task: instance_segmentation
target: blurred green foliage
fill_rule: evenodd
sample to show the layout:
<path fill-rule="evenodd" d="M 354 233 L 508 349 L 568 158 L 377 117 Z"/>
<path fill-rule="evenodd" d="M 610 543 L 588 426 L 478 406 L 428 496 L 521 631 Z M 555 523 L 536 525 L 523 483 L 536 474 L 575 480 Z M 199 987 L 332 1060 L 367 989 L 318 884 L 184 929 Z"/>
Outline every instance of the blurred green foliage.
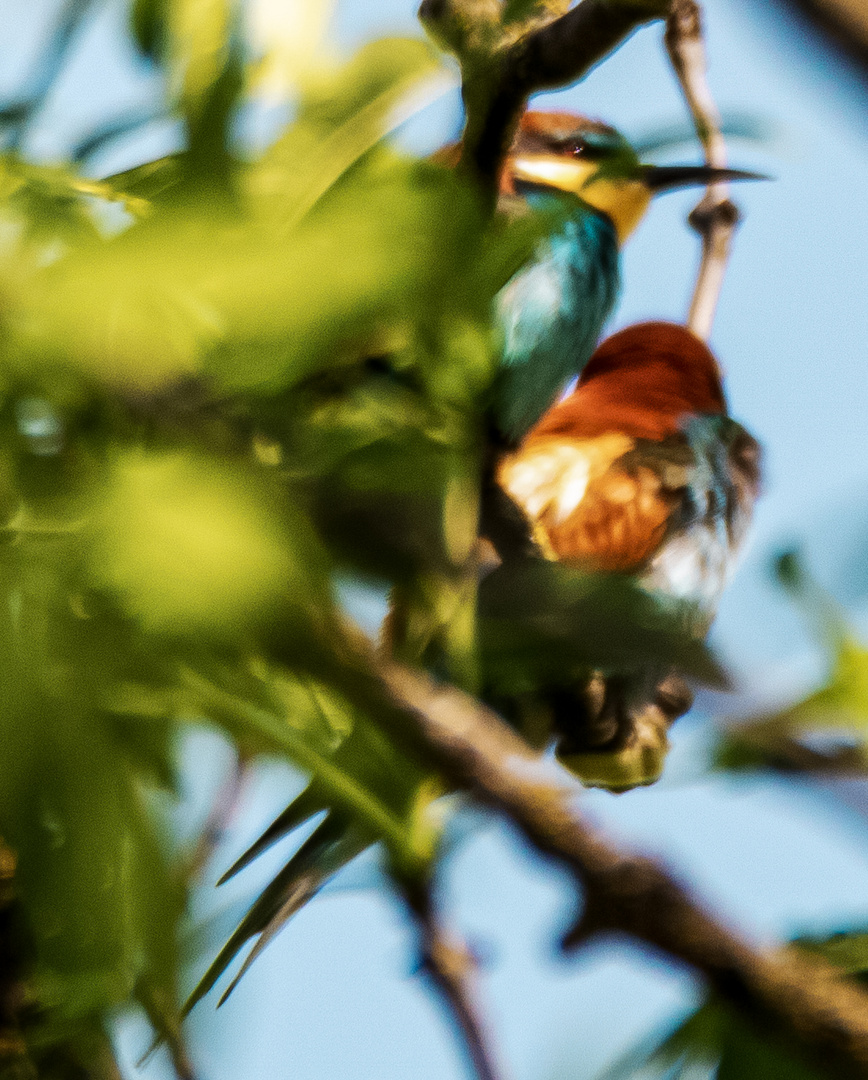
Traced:
<path fill-rule="evenodd" d="M 715 765 L 729 769 L 768 767 L 800 771 L 838 772 L 864 775 L 868 763 L 868 649 L 863 645 L 840 605 L 812 579 L 796 552 L 786 552 L 775 561 L 775 574 L 801 611 L 826 660 L 826 672 L 818 688 L 787 707 L 734 722 L 723 728 L 714 757 Z"/>
<path fill-rule="evenodd" d="M 758 1017 L 753 1022 L 714 995 L 709 993 L 696 1009 L 674 1025 L 666 1034 L 631 1052 L 602 1075 L 599 1080 L 720 1080 L 820 1080 L 828 1074 L 820 1061 L 807 1062 L 784 1040 Z M 822 936 L 806 936 L 793 939 L 788 948 L 823 960 L 863 983 L 868 983 L 868 935 L 862 927 Z"/>
<path fill-rule="evenodd" d="M 841 606 L 810 574 L 798 552 L 786 551 L 773 560 L 774 577 L 798 607 L 826 660 L 826 670 L 816 689 L 786 707 L 745 717 L 721 727 L 712 760 L 714 767 L 729 771 L 772 769 L 806 777 L 835 774 L 864 778 L 868 757 L 868 653 Z M 634 1080 L 714 1078 L 718 1080 L 816 1080 L 827 1073 L 820 1062 L 806 1062 L 760 1021 L 753 1025 L 712 994 L 702 1004 L 661 1038 L 635 1050 L 604 1074 L 605 1080 Z M 868 983 L 868 932 L 861 926 L 824 935 L 795 937 L 790 947 L 830 963 L 863 983 Z"/>
<path fill-rule="evenodd" d="M 764 1030 L 761 1024 L 752 1025 L 745 1017 L 715 998 L 709 998 L 651 1049 L 636 1051 L 605 1074 L 605 1080 L 738 1080 L 818 1080 L 828 1074 L 821 1068 L 814 1068 L 795 1055 L 793 1049 L 778 1037 Z"/>
<path fill-rule="evenodd" d="M 371 843 L 382 842 L 395 877 L 405 881 L 430 876 L 439 850 L 444 787 L 434 768 L 397 743 L 387 701 L 341 608 L 336 581 L 348 576 L 398 591 L 405 630 L 392 640 L 397 654 L 499 701 L 599 667 L 639 665 L 648 655 L 713 680 L 720 674 L 701 646 L 685 643 L 682 612 L 661 610 L 631 585 L 539 564 L 491 573 L 479 592 L 475 557 L 487 434 L 487 394 L 499 358 L 491 301 L 551 226 L 551 215 L 491 216 L 469 183 L 439 163 L 409 159 L 384 142 L 396 104 L 440 65 L 430 45 L 392 39 L 366 45 L 342 66 L 307 67 L 293 122 L 260 157 L 247 161 L 234 143 L 233 120 L 255 67 L 236 6 L 227 0 L 135 0 L 131 29 L 139 49 L 166 73 L 167 112 L 183 118 L 187 139 L 183 152 L 103 180 L 24 161 L 13 148 L 0 157 L 0 721 L 0 849 L 14 861 L 14 896 L 3 901 L 20 915 L 21 962 L 0 977 L 24 984 L 33 1008 L 6 1021 L 21 1025 L 33 1062 L 60 1046 L 105 1050 L 95 1034 L 112 1008 L 138 1000 L 163 1038 L 177 1030 L 180 932 L 192 884 L 184 853 L 153 811 L 175 788 L 176 735 L 184 725 L 210 723 L 228 734 L 245 760 L 258 753 L 286 756 L 310 777 L 309 785 L 235 869 L 275 840 L 320 814 L 315 829 L 252 907 L 193 995 L 204 995 L 252 937 L 260 948 L 329 876 Z"/>

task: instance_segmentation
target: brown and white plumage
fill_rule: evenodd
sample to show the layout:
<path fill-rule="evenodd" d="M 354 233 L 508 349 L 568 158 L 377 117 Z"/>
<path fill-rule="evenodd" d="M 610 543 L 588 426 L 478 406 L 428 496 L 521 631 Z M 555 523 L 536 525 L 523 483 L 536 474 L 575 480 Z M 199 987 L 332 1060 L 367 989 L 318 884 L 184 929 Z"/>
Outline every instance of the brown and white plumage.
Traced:
<path fill-rule="evenodd" d="M 759 446 L 728 414 L 718 366 L 709 349 L 683 327 L 666 323 L 648 323 L 630 327 L 605 341 L 589 361 L 574 392 L 547 412 L 514 453 L 503 456 L 496 473 L 499 484 L 526 516 L 541 554 L 583 569 L 631 574 L 649 593 L 688 602 L 691 633 L 705 635 L 742 543 L 759 487 Z M 651 672 L 645 680 L 595 681 L 585 692 L 591 742 L 613 752 L 603 776 L 590 779 L 611 787 L 624 787 L 656 779 L 665 751 L 665 730 L 674 708 L 683 711 L 684 694 L 674 693 L 670 673 Z M 570 754 L 577 772 L 595 771 L 588 761 L 586 732 L 564 731 L 561 750 Z M 639 735 L 651 704 L 666 723 Z"/>
<path fill-rule="evenodd" d="M 498 482 L 527 515 L 540 549 L 549 557 L 591 569 L 653 574 L 665 549 L 693 534 L 697 526 L 711 526 L 730 563 L 741 543 L 759 486 L 759 447 L 746 431 L 729 418 L 716 363 L 708 348 L 683 327 L 663 322 L 633 326 L 605 341 L 593 355 L 574 392 L 547 412 L 514 453 L 503 456 L 498 469 Z M 697 422 L 712 419 L 712 428 L 699 433 Z"/>

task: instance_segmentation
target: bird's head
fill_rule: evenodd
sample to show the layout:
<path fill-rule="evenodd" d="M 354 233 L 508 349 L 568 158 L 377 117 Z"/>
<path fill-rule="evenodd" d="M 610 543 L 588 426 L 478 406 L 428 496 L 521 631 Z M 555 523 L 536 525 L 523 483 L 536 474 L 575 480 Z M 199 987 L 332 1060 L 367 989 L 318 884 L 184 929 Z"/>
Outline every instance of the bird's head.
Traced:
<path fill-rule="evenodd" d="M 527 111 L 523 116 L 505 167 L 502 184 L 506 190 L 551 189 L 571 193 L 611 219 L 622 243 L 639 223 L 653 195 L 677 188 L 733 179 L 756 179 L 758 175 L 734 170 L 710 168 L 706 166 L 654 166 L 641 163 L 630 143 L 615 129 L 603 123 L 566 112 Z"/>

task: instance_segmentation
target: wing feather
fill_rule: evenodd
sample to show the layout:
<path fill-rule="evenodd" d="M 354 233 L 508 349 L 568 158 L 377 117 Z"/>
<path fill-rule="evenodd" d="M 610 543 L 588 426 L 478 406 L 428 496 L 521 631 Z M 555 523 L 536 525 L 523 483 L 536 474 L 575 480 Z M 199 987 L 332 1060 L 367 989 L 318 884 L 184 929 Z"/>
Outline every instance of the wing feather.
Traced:
<path fill-rule="evenodd" d="M 584 497 L 567 518 L 560 522 L 543 515 L 538 521 L 538 527 L 545 531 L 549 546 L 558 559 L 590 566 L 597 570 L 630 572 L 644 564 L 661 545 L 666 535 L 675 501 L 673 494 L 663 487 L 660 476 L 651 469 L 641 467 L 629 472 L 615 464 L 589 484 Z"/>
<path fill-rule="evenodd" d="M 498 469 L 498 482 L 529 520 L 537 546 L 549 558 L 597 570 L 624 572 L 642 571 L 662 592 L 693 596 L 699 590 L 709 605 L 705 584 L 717 598 L 745 532 L 759 485 L 760 455 L 758 444 L 730 418 L 710 417 L 693 421 L 689 432 L 658 441 L 632 438 L 619 433 L 581 439 L 554 436 L 529 438 L 515 453 L 505 456 Z"/>
<path fill-rule="evenodd" d="M 660 470 L 640 465 L 629 465 L 624 459 L 634 447 L 634 440 L 618 433 L 587 440 L 554 439 L 533 441 L 502 461 L 498 474 L 499 483 L 532 522 L 536 541 L 548 557 L 604 570 L 630 571 L 642 565 L 661 544 L 678 497 L 666 485 Z"/>

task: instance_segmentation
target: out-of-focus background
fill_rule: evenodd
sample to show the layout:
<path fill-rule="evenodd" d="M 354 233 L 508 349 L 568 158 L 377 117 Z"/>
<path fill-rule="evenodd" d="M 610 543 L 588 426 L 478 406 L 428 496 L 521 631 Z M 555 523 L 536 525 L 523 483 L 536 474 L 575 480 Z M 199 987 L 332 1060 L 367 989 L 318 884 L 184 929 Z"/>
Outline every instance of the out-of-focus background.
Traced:
<path fill-rule="evenodd" d="M 712 341 L 727 374 L 732 411 L 766 447 L 766 490 L 757 512 L 751 548 L 715 624 L 714 645 L 734 675 L 734 693 L 704 697 L 673 732 L 674 749 L 661 783 L 621 796 L 589 791 L 586 809 L 613 834 L 660 856 L 695 885 L 705 900 L 750 938 L 767 942 L 868 924 L 868 799 L 861 782 L 791 779 L 759 773 L 736 777 L 707 770 L 712 720 L 796 699 L 823 676 L 824 657 L 769 573 L 774 552 L 799 544 L 807 565 L 868 633 L 868 199 L 868 82 L 856 62 L 830 45 L 795 9 L 765 0 L 706 0 L 712 88 L 724 114 L 755 137 L 731 142 L 733 164 L 770 173 L 775 181 L 737 190 L 745 221 L 738 235 Z M 367 854 L 295 918 L 218 1012 L 208 997 L 189 1020 L 192 1055 L 204 1079 L 322 1078 L 450 1080 L 466 1074 L 453 1034 L 417 972 L 408 928 Z M 621 941 L 602 942 L 569 961 L 558 958 L 555 943 L 570 914 L 566 883 L 501 824 L 480 814 L 466 819 L 445 879 L 447 909 L 483 958 L 483 990 L 497 1041 L 514 1080 L 593 1077 L 637 1042 L 661 1032 L 696 1004 L 700 990 L 688 974 Z M 128 45 L 124 2 L 91 3 L 45 107 L 20 150 L 36 160 L 58 160 L 100 121 L 149 115 L 162 88 Z M 537 106 L 574 109 L 612 122 L 638 143 L 687 120 L 657 26 L 639 32 L 577 88 L 538 98 Z M 684 318 L 699 247 L 684 223 L 693 198 L 687 193 L 658 201 L 625 253 L 623 294 L 612 329 L 647 317 Z M 244 794 L 235 827 L 216 852 L 198 901 L 206 935 L 203 956 L 212 953 L 246 901 L 281 861 L 280 848 L 218 893 L 212 883 L 298 789 L 302 780 L 283 765 L 260 765 Z M 65 6 L 46 0 L 0 0 L 0 102 L 19 98 L 39 71 L 41 51 Z M 338 0 L 329 37 L 341 53 L 377 35 L 421 35 L 410 0 Z M 186 745 L 188 801 L 177 813 L 177 829 L 193 834 L 230 764 L 230 753 L 216 736 L 197 735 Z M 174 149 L 180 133 L 166 121 L 155 121 L 113 141 L 89 160 L 95 176 L 118 171 Z M 458 89 L 441 86 L 439 96 L 399 128 L 398 137 L 413 152 L 428 153 L 461 130 Z M 128 1078 L 170 1075 L 159 1053 L 138 1069 L 148 1036 L 135 1017 L 118 1016 L 117 1039 Z M 244 118 L 240 137 L 255 147 L 285 119 L 291 107 L 265 99 Z M 379 618 L 380 598 L 354 592 L 347 601 L 370 626 Z M 668 160 L 696 160 L 699 149 L 688 140 L 667 150 Z"/>

